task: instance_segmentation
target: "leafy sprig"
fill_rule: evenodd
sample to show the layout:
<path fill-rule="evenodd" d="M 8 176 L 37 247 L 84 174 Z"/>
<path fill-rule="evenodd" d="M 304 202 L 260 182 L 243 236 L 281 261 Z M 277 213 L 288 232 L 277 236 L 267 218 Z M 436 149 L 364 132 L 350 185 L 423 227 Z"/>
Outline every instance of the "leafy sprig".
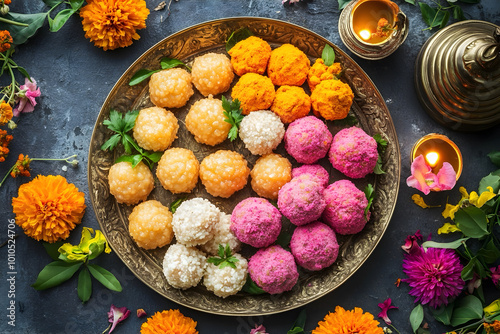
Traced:
<path fill-rule="evenodd" d="M 134 168 L 142 161 L 144 161 L 152 168 L 153 164 L 160 160 L 162 153 L 160 152 L 150 152 L 142 150 L 128 132 L 132 130 L 135 124 L 139 111 L 129 111 L 124 114 L 122 114 L 115 110 L 111 110 L 109 119 L 103 121 L 103 125 L 107 126 L 111 131 L 116 132 L 101 146 L 101 150 L 112 150 L 120 143 L 121 143 L 126 154 L 118 158 L 115 162 L 121 162 L 123 161 L 130 162 Z M 132 147 L 138 154 L 133 154 Z"/>
<path fill-rule="evenodd" d="M 180 198 L 171 203 L 170 208 L 171 213 L 174 214 L 179 206 L 188 198 L 184 197 L 182 198 Z"/>
<path fill-rule="evenodd" d="M 382 166 L 382 156 L 383 156 L 388 145 L 388 142 L 383 138 L 382 138 L 381 134 L 375 134 L 373 137 L 377 143 L 378 156 L 376 165 L 373 172 L 376 174 L 380 175 L 381 174 L 385 174 L 385 171 L 383 171 Z"/>
<path fill-rule="evenodd" d="M 242 114 L 242 110 L 240 106 L 240 101 L 237 99 L 230 101 L 225 98 L 225 96 L 222 96 L 222 106 L 224 110 L 223 112 L 225 117 L 226 117 L 224 121 L 232 125 L 232 126 L 228 134 L 228 138 L 233 142 L 238 136 L 238 132 L 240 124 L 244 117 Z"/>
<path fill-rule="evenodd" d="M 372 185 L 370 184 L 369 184 L 365 187 L 364 192 L 364 193 L 368 201 L 368 203 L 364 211 L 364 216 L 366 221 L 368 221 L 368 213 L 375 198 L 375 191 Z"/>
<path fill-rule="evenodd" d="M 211 257 L 207 259 L 208 262 L 214 264 L 214 265 L 219 267 L 219 269 L 222 269 L 228 266 L 233 267 L 231 268 L 236 268 L 236 264 L 239 260 L 235 257 L 232 254 L 231 248 L 230 247 L 227 243 L 225 247 L 220 244 L 219 243 L 218 252 L 218 257 Z"/>
<path fill-rule="evenodd" d="M 162 70 L 173 68 L 179 66 L 183 66 L 191 72 L 191 68 L 183 62 L 177 59 L 167 57 L 161 58 L 160 64 L 161 68 L 156 70 L 142 69 L 138 70 L 132 77 L 129 83 L 129 86 L 133 86 L 138 84 L 150 77 L 153 74 L 158 72 Z"/>

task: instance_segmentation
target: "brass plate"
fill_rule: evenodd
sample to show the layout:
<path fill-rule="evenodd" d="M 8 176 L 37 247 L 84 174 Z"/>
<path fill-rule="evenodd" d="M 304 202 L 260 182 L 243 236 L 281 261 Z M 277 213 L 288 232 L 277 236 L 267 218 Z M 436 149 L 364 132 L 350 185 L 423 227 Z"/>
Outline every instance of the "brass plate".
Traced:
<path fill-rule="evenodd" d="M 211 21 L 191 27 L 174 34 L 158 43 L 139 57 L 120 78 L 111 91 L 104 103 L 96 122 L 89 148 L 88 178 L 91 201 L 101 228 L 114 251 L 136 276 L 151 288 L 174 302 L 201 311 L 224 315 L 259 315 L 276 313 L 300 307 L 334 290 L 350 277 L 367 259 L 382 237 L 388 225 L 395 207 L 400 181 L 400 153 L 396 132 L 389 112 L 381 95 L 370 79 L 352 59 L 324 38 L 304 28 L 286 22 L 261 18 L 239 17 Z M 161 264 L 166 248 L 153 251 L 146 251 L 138 247 L 129 235 L 127 218 L 133 208 L 118 204 L 109 192 L 107 176 L 109 169 L 119 152 L 103 152 L 99 147 L 109 138 L 110 132 L 102 123 L 112 109 L 122 112 L 150 105 L 147 82 L 131 88 L 128 84 L 131 77 L 137 70 L 144 68 L 154 69 L 159 68 L 161 58 L 167 56 L 189 62 L 199 55 L 210 51 L 223 52 L 226 38 L 239 27 L 249 27 L 255 35 L 267 40 L 273 48 L 287 42 L 297 46 L 313 59 L 321 56 L 321 51 L 326 42 L 335 48 L 336 61 L 340 61 L 345 69 L 343 80 L 349 83 L 356 95 L 351 111 L 358 119 L 360 125 L 370 136 L 380 132 L 389 143 L 383 158 L 383 168 L 387 173 L 379 176 L 372 175 L 355 183 L 361 190 L 369 183 L 375 186 L 376 198 L 373 204 L 371 219 L 362 232 L 351 236 L 338 236 L 341 247 L 337 262 L 327 269 L 313 273 L 301 271 L 299 281 L 293 290 L 279 295 L 252 295 L 242 292 L 224 299 L 218 297 L 201 286 L 185 290 L 179 290 L 169 286 L 162 272 Z M 215 147 L 197 144 L 182 122 L 191 104 L 202 96 L 196 92 L 186 107 L 173 110 L 180 120 L 179 134 L 172 146 L 191 148 L 200 162 L 207 155 L 221 148 L 231 149 L 242 153 L 252 167 L 257 158 L 249 153 L 239 139 L 231 144 L 228 140 Z M 240 200 L 249 196 L 256 196 L 251 189 L 250 184 L 227 200 L 210 197 L 200 182 L 189 197 L 206 197 L 228 214 Z M 180 196 L 174 196 L 162 188 L 159 181 L 155 179 L 155 188 L 149 198 L 157 199 L 167 206 Z M 333 169 L 325 157 L 320 163 L 331 173 L 330 182 L 346 177 Z M 342 127 L 329 122 L 330 129 L 334 134 Z M 286 155 L 282 143 L 278 148 L 278 153 Z M 241 253 L 248 256 L 253 250 L 245 248 Z M 229 91 L 224 94 L 229 98 Z"/>

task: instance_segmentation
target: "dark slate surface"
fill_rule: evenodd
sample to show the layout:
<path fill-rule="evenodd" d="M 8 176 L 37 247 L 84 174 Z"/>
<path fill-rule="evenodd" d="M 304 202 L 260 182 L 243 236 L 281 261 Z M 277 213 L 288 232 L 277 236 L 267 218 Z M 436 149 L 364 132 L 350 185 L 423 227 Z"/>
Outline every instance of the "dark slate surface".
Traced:
<path fill-rule="evenodd" d="M 134 60 L 161 39 L 182 29 L 201 22 L 219 18 L 241 16 L 269 17 L 301 25 L 325 37 L 346 51 L 337 31 L 339 12 L 337 0 L 314 0 L 283 6 L 280 0 L 209 0 L 205 1 L 183 0 L 172 2 L 170 17 L 165 11 L 155 12 L 151 10 L 161 1 L 146 0 L 151 12 L 147 22 L 147 29 L 139 31 L 141 38 L 128 48 L 104 52 L 85 40 L 80 19 L 75 16 L 58 33 L 51 33 L 46 26 L 26 44 L 19 47 L 14 59 L 38 81 L 42 94 L 34 113 L 23 115 L 10 147 L 12 153 L 0 167 L 2 177 L 21 152 L 33 157 L 62 157 L 76 153 L 81 164 L 75 169 L 62 170 L 63 163 L 36 162 L 32 163 L 32 174 L 61 174 L 86 193 L 87 211 L 82 223 L 71 235 L 68 241 L 78 244 L 82 226 L 99 228 L 88 197 L 87 166 L 88 147 L 94 123 L 101 106 L 114 83 Z M 382 94 L 390 110 L 398 135 L 402 158 L 401 183 L 397 205 L 388 230 L 370 257 L 356 273 L 337 290 L 307 305 L 307 330 L 312 330 L 321 319 L 338 304 L 349 310 L 357 306 L 376 315 L 379 311 L 377 304 L 390 297 L 399 309 L 390 311 L 390 317 L 402 333 L 410 333 L 409 314 L 414 305 L 407 285 L 403 284 L 398 288 L 393 283 L 402 276 L 401 264 L 403 255 L 400 247 L 406 236 L 420 229 L 424 236 L 434 232 L 443 222 L 440 209 L 423 210 L 412 203 L 410 198 L 414 191 L 406 186 L 405 180 L 410 174 L 409 154 L 413 143 L 424 134 L 435 132 L 447 135 L 461 148 L 465 163 L 463 173 L 454 191 L 430 194 L 427 199 L 433 202 L 445 203 L 447 197 L 453 204 L 459 199 L 458 186 L 474 191 L 480 179 L 495 168 L 485 156 L 491 151 L 500 149 L 499 126 L 480 133 L 458 133 L 442 127 L 428 117 L 418 102 L 413 85 L 414 64 L 419 49 L 433 32 L 426 30 L 418 8 L 400 0 L 396 2 L 410 18 L 410 33 L 405 43 L 390 57 L 377 61 L 367 61 L 348 53 L 366 71 Z M 111 304 L 128 307 L 134 313 L 137 308 L 144 308 L 150 315 L 157 311 L 176 308 L 197 321 L 199 333 L 248 333 L 255 323 L 264 323 L 270 333 L 286 333 L 299 313 L 300 309 L 264 317 L 229 317 L 207 314 L 177 305 L 159 295 L 133 276 L 114 253 L 99 258 L 96 262 L 115 273 L 122 283 L 124 292 L 114 294 L 95 282 L 91 300 L 83 306 L 76 295 L 76 278 L 56 288 L 39 292 L 30 287 L 39 272 L 50 260 L 40 243 L 28 238 L 16 227 L 19 236 L 16 240 L 15 317 L 15 327 L 8 326 L 8 314 L 7 247 L 0 249 L 0 333 L 101 333 L 107 326 L 107 312 Z M 13 219 L 11 198 L 17 195 L 17 187 L 29 180 L 25 178 L 9 179 L 0 190 L 2 200 L 0 206 L 0 237 L 2 241 L 6 238 L 8 220 Z M 478 5 L 462 5 L 468 17 L 500 24 L 500 3 L 496 0 L 484 0 Z M 47 10 L 41 1 L 17 1 L 10 7 L 13 12 L 32 13 Z M 116 333 L 138 333 L 143 320 L 133 315 L 116 329 Z M 499 299 L 499 292 L 489 284 L 485 285 L 487 300 Z M 445 331 L 426 313 L 432 334 Z"/>

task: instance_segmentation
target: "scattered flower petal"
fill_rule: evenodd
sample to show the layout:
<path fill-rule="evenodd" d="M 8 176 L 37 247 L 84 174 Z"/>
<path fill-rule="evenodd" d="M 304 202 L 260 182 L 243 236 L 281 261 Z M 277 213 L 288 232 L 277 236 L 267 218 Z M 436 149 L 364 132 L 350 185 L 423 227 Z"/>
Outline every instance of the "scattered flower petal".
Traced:
<path fill-rule="evenodd" d="M 387 298 L 383 303 L 379 303 L 378 305 L 381 309 L 381 311 L 378 315 L 378 317 L 383 319 L 387 325 L 391 325 L 392 323 L 387 314 L 388 310 L 393 309 L 397 309 L 398 307 L 391 305 L 392 301 L 391 302 L 391 298 Z"/>
<path fill-rule="evenodd" d="M 475 206 L 479 208 L 480 208 L 487 202 L 496 196 L 497 195 L 493 192 L 493 188 L 491 186 L 487 186 L 487 191 L 485 191 L 479 195 L 475 192 L 471 192 L 469 199 L 469 202 Z"/>
<path fill-rule="evenodd" d="M 432 190 L 438 190 L 436 191 L 445 190 L 450 190 L 455 186 L 456 182 L 456 173 L 450 163 L 444 161 L 443 165 L 439 171 L 438 170 L 437 177 L 438 185 Z"/>
<path fill-rule="evenodd" d="M 259 325 L 255 324 L 255 328 L 253 329 L 251 329 L 250 334 L 269 334 L 266 331 L 265 327 L 263 325 Z"/>
<path fill-rule="evenodd" d="M 500 310 L 500 299 L 497 299 L 493 301 L 493 302 L 483 309 L 485 317 L 489 317 L 499 312 Z"/>
<path fill-rule="evenodd" d="M 405 244 L 401 246 L 404 251 L 409 254 L 414 252 L 420 248 L 417 241 L 422 239 L 422 235 L 421 235 L 419 230 L 417 230 L 417 231 L 414 235 L 410 235 L 406 237 Z"/>
<path fill-rule="evenodd" d="M 401 282 L 401 278 L 397 278 L 396 282 L 393 284 L 397 285 L 395 286 L 399 288 Z"/>
<path fill-rule="evenodd" d="M 118 323 L 126 319 L 130 314 L 130 310 L 129 310 L 125 307 L 116 307 L 112 304 L 109 312 L 108 313 L 108 321 L 113 324 L 112 325 L 110 331 L 109 329 L 109 333 L 113 333 L 112 332 Z"/>
<path fill-rule="evenodd" d="M 445 223 L 442 227 L 437 230 L 437 233 L 440 234 L 447 234 L 455 232 L 459 232 L 461 231 L 458 227 L 457 225 L 449 223 Z"/>
<path fill-rule="evenodd" d="M 442 205 L 437 205 L 433 206 L 426 204 L 422 196 L 418 194 L 414 194 L 413 196 L 412 194 L 412 199 L 414 202 L 416 204 L 421 207 L 425 209 L 426 208 L 440 207 Z"/>
<path fill-rule="evenodd" d="M 137 312 L 137 317 L 140 318 L 147 315 L 144 309 L 140 308 L 141 309 L 137 309 L 136 314 Z"/>
<path fill-rule="evenodd" d="M 478 289 L 481 285 L 482 281 L 477 273 L 474 273 L 474 275 L 472 279 L 467 283 L 467 287 L 469 294 L 473 294 L 475 289 Z"/>
<path fill-rule="evenodd" d="M 500 287 L 500 264 L 498 267 L 494 267 L 490 268 L 491 274 L 491 278 L 493 283 L 496 287 Z"/>

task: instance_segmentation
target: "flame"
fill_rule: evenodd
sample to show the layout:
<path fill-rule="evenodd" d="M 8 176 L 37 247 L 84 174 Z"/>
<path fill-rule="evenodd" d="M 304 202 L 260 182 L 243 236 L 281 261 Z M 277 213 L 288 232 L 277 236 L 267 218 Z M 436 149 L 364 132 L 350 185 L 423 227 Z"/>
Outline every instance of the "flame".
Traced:
<path fill-rule="evenodd" d="M 371 35 L 371 32 L 368 30 L 364 29 L 359 32 L 360 37 L 364 40 L 366 40 L 370 39 Z"/>
<path fill-rule="evenodd" d="M 426 154 L 425 158 L 427 162 L 432 168 L 436 166 L 439 158 L 439 154 L 436 152 L 430 152 Z"/>

